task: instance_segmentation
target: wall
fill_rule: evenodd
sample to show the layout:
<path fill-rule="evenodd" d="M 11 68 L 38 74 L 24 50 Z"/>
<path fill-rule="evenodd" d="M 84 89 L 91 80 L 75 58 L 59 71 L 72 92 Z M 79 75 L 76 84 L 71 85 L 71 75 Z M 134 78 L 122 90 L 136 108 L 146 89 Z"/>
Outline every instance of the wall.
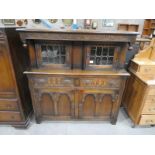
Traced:
<path fill-rule="evenodd" d="M 138 30 L 141 35 L 143 27 L 144 21 L 144 19 L 113 19 L 114 24 L 113 27 L 104 27 L 103 25 L 103 21 L 105 20 L 101 19 L 94 19 L 91 21 L 97 21 L 98 23 L 98 28 L 97 28 L 98 30 L 109 31 L 113 31 L 117 30 L 118 24 L 119 23 L 135 24 L 139 24 L 139 30 Z M 28 19 L 28 23 L 27 27 L 32 28 L 45 28 L 45 27 L 42 23 L 40 24 L 34 24 L 31 19 Z M 64 26 L 64 25 L 61 19 L 58 19 L 58 22 L 54 24 L 51 25 L 53 25 L 53 29 L 56 29 L 61 27 Z M 77 22 L 79 26 L 83 28 L 84 24 L 84 19 L 78 19 Z M 2 22 L 1 21 L 0 19 L 0 26 L 4 26 Z"/>

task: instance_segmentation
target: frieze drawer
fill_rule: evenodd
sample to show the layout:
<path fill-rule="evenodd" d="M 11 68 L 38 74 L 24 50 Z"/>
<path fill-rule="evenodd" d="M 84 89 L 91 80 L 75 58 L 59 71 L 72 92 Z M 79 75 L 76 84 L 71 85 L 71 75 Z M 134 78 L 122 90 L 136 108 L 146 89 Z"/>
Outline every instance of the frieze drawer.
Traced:
<path fill-rule="evenodd" d="M 119 88 L 121 83 L 121 80 L 119 79 L 115 79 L 101 78 L 84 78 L 80 79 L 80 86 L 83 87 L 92 87 L 107 88 Z"/>
<path fill-rule="evenodd" d="M 55 86 L 57 87 L 61 86 L 59 87 L 63 86 L 65 87 L 66 86 L 70 86 L 68 87 L 74 86 L 74 80 L 73 78 L 65 77 L 50 77 L 46 78 L 36 78 L 32 79 L 32 84 L 34 84 L 34 87 L 53 87 Z"/>

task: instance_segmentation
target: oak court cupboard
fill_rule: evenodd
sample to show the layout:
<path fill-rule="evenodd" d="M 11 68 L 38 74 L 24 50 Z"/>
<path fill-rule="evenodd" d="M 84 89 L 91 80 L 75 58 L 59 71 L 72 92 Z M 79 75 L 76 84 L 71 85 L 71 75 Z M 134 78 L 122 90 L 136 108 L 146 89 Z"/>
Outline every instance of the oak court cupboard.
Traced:
<path fill-rule="evenodd" d="M 126 80 L 129 74 L 124 68 L 127 50 L 129 44 L 134 42 L 138 33 L 134 32 L 107 32 L 88 30 L 55 30 L 23 29 L 17 29 L 24 46 L 28 49 L 29 59 L 29 68 L 23 72 L 27 75 L 29 82 L 29 87 L 31 94 L 33 107 L 37 124 L 44 120 L 109 120 L 112 124 L 116 124 L 117 118 Z"/>

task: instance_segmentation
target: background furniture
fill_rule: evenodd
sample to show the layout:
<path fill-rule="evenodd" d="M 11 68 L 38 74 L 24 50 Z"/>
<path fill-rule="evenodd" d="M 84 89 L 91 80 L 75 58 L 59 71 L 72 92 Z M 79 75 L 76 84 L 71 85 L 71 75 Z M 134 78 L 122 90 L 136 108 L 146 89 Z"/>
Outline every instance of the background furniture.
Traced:
<path fill-rule="evenodd" d="M 127 24 L 119 23 L 118 26 L 118 30 L 127 31 L 134 32 L 138 32 L 139 26 L 138 24 Z"/>
<path fill-rule="evenodd" d="M 142 35 L 145 36 L 150 36 L 152 33 L 153 35 L 153 33 L 155 29 L 155 19 L 145 19 L 144 24 Z"/>
<path fill-rule="evenodd" d="M 29 117 L 32 110 L 30 95 L 28 88 L 28 84 L 27 79 L 25 75 L 23 75 L 23 71 L 27 69 L 28 63 L 28 58 L 26 49 L 24 49 L 20 40 L 19 35 L 16 31 L 14 26 L 14 28 L 0 28 L 0 124 L 10 124 L 16 127 L 25 127 L 28 125 L 29 121 Z"/>
<path fill-rule="evenodd" d="M 126 87 L 124 93 L 122 102 L 127 112 L 133 121 L 135 125 L 148 125 L 155 124 L 155 40 L 154 38 L 150 44 L 150 46 L 139 52 L 131 62 L 129 70 L 131 72 L 131 76 L 130 77 L 127 81 Z"/>
<path fill-rule="evenodd" d="M 126 54 L 129 42 L 134 42 L 138 33 L 124 33 L 110 32 L 112 33 L 88 30 L 79 30 L 75 31 L 69 30 L 65 31 L 65 30 L 60 31 L 28 29 L 18 29 L 18 31 L 24 44 L 29 50 L 30 65 L 31 69 L 24 72 L 28 76 L 30 89 L 33 102 L 33 106 L 37 123 L 40 123 L 43 119 L 54 120 L 68 120 L 72 119 L 81 120 L 110 120 L 112 124 L 116 123 L 125 83 L 126 79 L 129 75 L 124 69 Z"/>

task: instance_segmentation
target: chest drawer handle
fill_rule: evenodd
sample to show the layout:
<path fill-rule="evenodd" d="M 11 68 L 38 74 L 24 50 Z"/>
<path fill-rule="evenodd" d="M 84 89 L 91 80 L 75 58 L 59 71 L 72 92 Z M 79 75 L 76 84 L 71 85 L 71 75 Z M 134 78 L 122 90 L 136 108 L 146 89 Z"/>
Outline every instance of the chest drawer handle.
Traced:
<path fill-rule="evenodd" d="M 146 120 L 146 123 L 153 123 L 153 120 Z"/>
<path fill-rule="evenodd" d="M 152 99 L 152 102 L 155 102 L 155 99 Z"/>
<path fill-rule="evenodd" d="M 150 108 L 148 109 L 151 113 L 151 111 L 155 111 L 155 108 Z"/>
<path fill-rule="evenodd" d="M 145 72 L 151 71 L 151 69 L 145 69 Z"/>

